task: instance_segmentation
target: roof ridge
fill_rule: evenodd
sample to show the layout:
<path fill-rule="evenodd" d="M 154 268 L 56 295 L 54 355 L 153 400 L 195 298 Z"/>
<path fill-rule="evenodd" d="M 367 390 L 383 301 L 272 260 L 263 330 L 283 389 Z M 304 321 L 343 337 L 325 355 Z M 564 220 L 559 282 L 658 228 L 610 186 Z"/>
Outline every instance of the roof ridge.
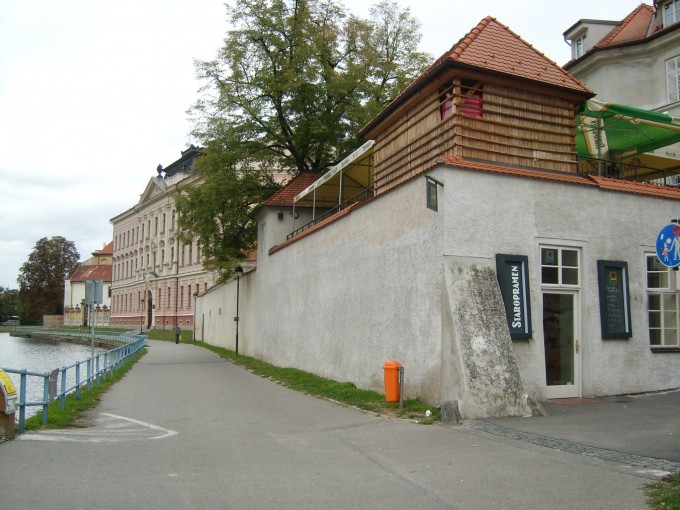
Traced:
<path fill-rule="evenodd" d="M 494 24 L 499 27 L 516 41 L 537 56 L 539 56 L 548 64 L 563 77 L 563 85 L 568 87 L 567 83 L 571 81 L 573 89 L 574 84 L 583 91 L 592 92 L 585 84 L 572 75 L 553 60 L 524 39 L 518 34 L 494 17 L 490 16 L 486 16 L 471 30 L 451 48 L 450 51 L 437 61 L 448 60 L 463 61 L 465 53 L 487 28 L 491 28 Z M 548 83 L 552 83 L 539 77 L 517 74 L 513 66 L 513 74 L 527 78 Z M 493 68 L 485 59 L 483 64 L 476 64 L 485 69 L 493 70 Z M 500 47 L 492 52 L 493 57 L 499 51 Z M 548 66 L 543 66 L 544 71 L 548 70 Z"/>
<path fill-rule="evenodd" d="M 641 3 L 613 29 L 602 39 L 598 43 L 593 46 L 593 49 L 607 46 L 612 43 L 613 40 L 626 29 L 630 26 L 633 21 L 643 10 L 647 11 L 647 14 L 653 15 L 653 8 L 647 4 Z M 650 17 L 649 23 L 651 23 L 654 17 Z"/>

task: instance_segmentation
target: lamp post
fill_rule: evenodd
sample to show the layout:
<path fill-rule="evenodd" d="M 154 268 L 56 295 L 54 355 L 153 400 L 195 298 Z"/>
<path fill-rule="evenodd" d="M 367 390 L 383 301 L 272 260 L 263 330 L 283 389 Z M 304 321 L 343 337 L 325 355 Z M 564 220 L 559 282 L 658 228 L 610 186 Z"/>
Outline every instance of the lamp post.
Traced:
<path fill-rule="evenodd" d="M 142 333 L 143 324 L 144 318 L 144 306 L 145 300 L 143 297 L 140 301 L 140 309 L 141 307 L 140 314 L 141 312 L 140 321 L 140 336 Z"/>
<path fill-rule="evenodd" d="M 238 356 L 239 344 L 239 323 L 240 319 L 239 314 L 240 285 L 240 277 L 244 272 L 242 266 L 236 266 L 235 271 L 237 278 L 237 285 L 236 308 L 236 316 L 233 318 L 236 323 L 235 350 L 236 355 Z"/>

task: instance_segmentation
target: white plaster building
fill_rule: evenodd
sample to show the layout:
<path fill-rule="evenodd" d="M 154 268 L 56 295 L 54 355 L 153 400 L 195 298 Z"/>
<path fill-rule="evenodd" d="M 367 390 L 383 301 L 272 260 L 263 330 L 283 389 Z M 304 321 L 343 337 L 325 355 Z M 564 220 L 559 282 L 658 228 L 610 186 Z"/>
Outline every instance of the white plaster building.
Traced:
<path fill-rule="evenodd" d="M 98 327 L 108 327 L 110 323 L 110 310 L 111 306 L 110 291 L 112 280 L 112 265 L 113 243 L 108 243 L 103 248 L 92 253 L 92 257 L 79 265 L 72 275 L 65 281 L 64 298 L 64 326 L 87 326 L 91 320 Z M 96 305 L 90 314 L 89 305 L 85 304 L 86 291 L 85 286 L 87 280 L 102 280 L 103 290 L 103 298 L 102 303 Z"/>
<path fill-rule="evenodd" d="M 659 0 L 650 5 L 642 3 L 622 21 L 612 21 L 581 19 L 564 32 L 564 38 L 572 47 L 572 59 L 563 67 L 598 94 L 598 98 L 605 101 L 680 116 L 680 13 L 680 0 Z M 680 165 L 680 146 L 676 144 L 638 157 L 638 161 L 659 168 Z M 665 162 L 661 158 L 671 158 Z"/>
<path fill-rule="evenodd" d="M 177 218 L 175 207 L 175 197 L 180 186 L 189 186 L 199 178 L 193 170 L 193 163 L 202 150 L 193 146 L 182 152 L 181 158 L 164 169 L 159 165 L 158 176 L 151 178 L 138 203 L 110 220 L 113 226 L 113 273 L 111 326 L 151 329 L 171 328 L 176 324 L 183 329 L 192 329 L 194 322 L 194 305 L 196 293 L 203 292 L 213 283 L 212 274 L 202 268 L 199 243 L 182 244 L 176 236 Z"/>
<path fill-rule="evenodd" d="M 660 229 L 676 216 L 680 189 L 578 173 L 573 120 L 577 106 L 595 94 L 491 17 L 484 19 L 378 115 L 360 134 L 371 142 L 315 183 L 304 173 L 275 195 L 258 213 L 258 268 L 208 292 L 197 301 L 197 339 L 234 349 L 237 326 L 241 352 L 281 366 L 295 367 L 361 387 L 382 390 L 384 361 L 394 359 L 405 366 L 405 393 L 437 404 L 455 400 L 463 418 L 528 413 L 524 393 L 538 400 L 654 391 L 680 387 L 677 274 L 658 262 L 655 243 Z"/>

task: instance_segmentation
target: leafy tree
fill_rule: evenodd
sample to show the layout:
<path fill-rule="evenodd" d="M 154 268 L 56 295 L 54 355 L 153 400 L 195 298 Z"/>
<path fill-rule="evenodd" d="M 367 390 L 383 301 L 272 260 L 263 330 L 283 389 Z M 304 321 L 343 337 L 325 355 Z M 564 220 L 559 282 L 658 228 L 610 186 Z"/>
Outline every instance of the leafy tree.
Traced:
<path fill-rule="evenodd" d="M 19 291 L 15 289 L 10 289 L 0 286 L 0 323 L 10 319 L 12 316 L 21 316 L 21 309 L 19 301 Z"/>
<path fill-rule="evenodd" d="M 191 110 L 195 123 L 194 134 L 206 149 L 205 162 L 198 162 L 204 177 L 202 184 L 179 199 L 180 221 L 186 236 L 196 235 L 210 268 L 228 271 L 251 246 L 254 227 L 235 209 L 241 206 L 254 207 L 272 192 L 272 180 L 267 175 L 273 169 L 294 175 L 301 171 L 323 172 L 338 162 L 362 143 L 355 134 L 423 70 L 431 57 L 416 50 L 420 40 L 419 23 L 407 9 L 401 11 L 395 1 L 383 0 L 372 8 L 369 21 L 348 13 L 342 4 L 332 0 L 236 0 L 235 5 L 227 8 L 231 28 L 215 60 L 197 63 L 198 76 L 204 81 L 203 96 Z"/>
<path fill-rule="evenodd" d="M 193 108 L 197 123 L 195 133 L 203 143 L 224 138 L 225 131 L 231 134 L 227 139 L 245 145 L 252 159 L 295 173 L 299 171 L 324 171 L 360 145 L 356 132 L 422 71 L 430 57 L 416 50 L 420 40 L 419 23 L 407 9 L 400 11 L 396 2 L 384 0 L 372 8 L 370 20 L 362 20 L 348 13 L 342 4 L 329 0 L 238 0 L 228 11 L 231 26 L 217 60 L 197 63 L 198 77 L 204 80 L 206 94 Z"/>
<path fill-rule="evenodd" d="M 58 315 L 63 314 L 64 284 L 65 280 L 76 268 L 80 257 L 74 243 L 60 236 L 56 236 L 49 239 L 45 237 L 37 241 L 26 262 L 21 266 L 18 281 L 20 287 L 19 296 L 24 314 L 27 318 L 32 319 L 40 318 L 44 315 Z"/>
<path fill-rule="evenodd" d="M 236 162 L 237 156 L 210 150 L 196 163 L 204 180 L 201 185 L 183 187 L 175 200 L 178 213 L 179 239 L 187 244 L 197 237 L 201 246 L 203 266 L 207 269 L 215 271 L 224 278 L 230 275 L 240 260 L 244 259 L 255 247 L 257 225 L 252 219 L 253 208 L 264 201 L 276 188 L 270 173 L 250 165 L 245 157 Z"/>

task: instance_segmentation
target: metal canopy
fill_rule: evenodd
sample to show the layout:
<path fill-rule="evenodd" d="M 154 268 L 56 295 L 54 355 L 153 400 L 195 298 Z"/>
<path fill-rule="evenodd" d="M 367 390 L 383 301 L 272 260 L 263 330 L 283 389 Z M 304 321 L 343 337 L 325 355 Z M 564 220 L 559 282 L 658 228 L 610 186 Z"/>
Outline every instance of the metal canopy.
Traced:
<path fill-rule="evenodd" d="M 329 170 L 319 179 L 296 196 L 294 200 L 294 206 L 329 207 L 335 207 L 350 199 L 373 185 L 373 149 L 374 141 L 370 140 Z"/>
<path fill-rule="evenodd" d="M 575 118 L 577 155 L 599 158 L 628 157 L 645 153 L 680 141 L 680 118 L 665 114 L 592 99 L 582 104 Z"/>

